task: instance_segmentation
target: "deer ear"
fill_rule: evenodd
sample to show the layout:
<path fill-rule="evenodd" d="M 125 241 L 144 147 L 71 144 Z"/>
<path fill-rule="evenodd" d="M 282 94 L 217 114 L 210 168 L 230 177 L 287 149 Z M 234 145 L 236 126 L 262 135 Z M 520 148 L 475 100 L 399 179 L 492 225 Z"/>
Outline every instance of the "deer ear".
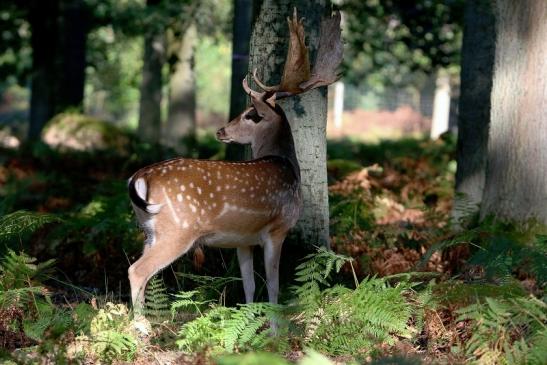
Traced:
<path fill-rule="evenodd" d="M 272 110 L 269 104 L 271 105 L 267 100 L 266 102 L 262 100 L 257 98 L 251 97 L 251 102 L 260 117 L 264 118 L 267 114 L 272 113 Z"/>

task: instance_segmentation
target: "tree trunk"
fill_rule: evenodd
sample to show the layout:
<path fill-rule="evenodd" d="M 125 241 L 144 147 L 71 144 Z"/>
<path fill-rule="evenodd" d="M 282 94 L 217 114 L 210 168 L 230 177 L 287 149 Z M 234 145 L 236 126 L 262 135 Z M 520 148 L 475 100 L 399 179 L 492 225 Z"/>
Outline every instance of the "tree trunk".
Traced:
<path fill-rule="evenodd" d="M 485 187 L 481 212 L 482 217 L 492 214 L 501 219 L 512 219 L 521 221 L 533 218 L 547 225 L 547 119 L 545 113 L 547 109 L 547 21 L 547 3 L 543 0 L 525 0 L 516 2 L 512 0 L 496 0 L 496 31 L 497 35 L 492 93 L 492 108 L 488 146 L 488 155 Z"/>
<path fill-rule="evenodd" d="M 430 139 L 437 139 L 440 135 L 448 130 L 449 123 L 450 103 L 450 77 L 444 70 L 440 69 L 437 74 L 436 85 L 433 107 L 432 120 L 430 135 Z"/>
<path fill-rule="evenodd" d="M 300 241 L 310 246 L 314 245 L 329 246 L 329 217 L 326 160 L 327 88 L 322 88 L 310 91 L 300 96 L 289 98 L 280 103 L 284 110 L 291 125 L 302 176 L 302 191 L 304 203 L 302 214 L 295 231 Z M 327 9 L 327 0 L 300 1 L 278 0 L 264 0 L 252 31 L 249 70 L 257 68 L 262 80 L 268 84 L 279 84 L 288 46 L 287 18 L 293 13 L 293 8 L 297 6 L 299 17 L 305 17 L 306 42 L 310 50 L 310 59 L 314 61 L 319 39 L 320 21 Z"/>
<path fill-rule="evenodd" d="M 45 124 L 55 114 L 70 108 L 81 109 L 83 103 L 86 59 L 86 44 L 88 29 L 88 13 L 84 0 L 37 0 L 29 2 L 29 22 L 31 26 L 31 41 L 33 62 L 31 80 L 31 98 L 30 119 L 28 135 L 29 139 L 34 140 L 38 139 Z"/>
<path fill-rule="evenodd" d="M 61 112 L 69 108 L 81 110 L 83 105 L 86 61 L 86 50 L 87 36 L 89 24 L 88 15 L 88 10 L 84 0 L 63 0 L 61 3 L 61 20 L 59 36 L 59 48 L 60 66 L 58 71 L 56 112 Z"/>
<path fill-rule="evenodd" d="M 253 10 L 253 0 L 233 0 L 233 6 L 234 10 L 233 27 L 232 56 L 232 66 L 229 120 L 233 119 L 247 107 L 247 96 L 242 88 L 241 83 L 248 71 L 249 57 L 249 46 L 251 35 L 251 30 Z M 243 160 L 250 158 L 250 149 L 240 145 L 234 144 L 228 144 L 226 148 L 226 158 L 229 160 Z"/>
<path fill-rule="evenodd" d="M 463 217 L 470 216 L 479 211 L 479 207 L 483 194 L 487 155 L 488 132 L 490 121 L 490 113 L 495 44 L 495 21 L 492 9 L 492 3 L 488 0 L 484 0 L 477 2 L 467 2 L 465 6 L 462 54 L 461 79 L 458 128 L 456 189 L 453 217 L 457 225 L 465 222 L 459 222 Z"/>
<path fill-rule="evenodd" d="M 55 113 L 55 91 L 54 89 L 56 72 L 55 55 L 57 51 L 58 29 L 59 4 L 57 0 L 38 0 L 30 2 L 29 15 L 29 21 L 31 28 L 32 63 L 31 84 L 30 120 L 29 127 L 28 136 L 30 140 L 34 140 L 38 139 L 45 124 Z"/>
<path fill-rule="evenodd" d="M 195 48 L 197 40 L 197 32 L 195 24 L 191 24 L 186 30 L 182 38 L 178 40 L 177 58 L 169 83 L 169 102 L 167 122 L 165 130 L 163 132 L 163 137 L 165 144 L 175 149 L 179 154 L 188 155 L 191 151 L 195 144 L 196 122 L 196 83 L 194 69 L 194 62 Z"/>
<path fill-rule="evenodd" d="M 140 91 L 140 101 L 139 114 L 138 133 L 142 140 L 151 143 L 159 143 L 161 135 L 161 110 L 162 88 L 162 67 L 164 62 L 165 48 L 165 35 L 163 30 L 150 23 L 148 32 L 144 35 L 144 54 L 142 76 L 142 81 Z M 147 7 L 152 8 L 160 2 L 159 0 L 147 0 Z"/>

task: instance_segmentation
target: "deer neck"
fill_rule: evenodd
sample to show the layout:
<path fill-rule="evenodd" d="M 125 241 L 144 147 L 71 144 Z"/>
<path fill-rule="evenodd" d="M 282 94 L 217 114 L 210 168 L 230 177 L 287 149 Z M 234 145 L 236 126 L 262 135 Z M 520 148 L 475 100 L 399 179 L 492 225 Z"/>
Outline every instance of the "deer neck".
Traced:
<path fill-rule="evenodd" d="M 287 120 L 283 118 L 280 123 L 280 128 L 269 134 L 255 139 L 251 144 L 253 158 L 257 159 L 268 156 L 276 156 L 285 158 L 291 163 L 293 171 L 299 182 L 300 180 L 300 170 L 295 150 L 293 137 L 290 126 Z"/>

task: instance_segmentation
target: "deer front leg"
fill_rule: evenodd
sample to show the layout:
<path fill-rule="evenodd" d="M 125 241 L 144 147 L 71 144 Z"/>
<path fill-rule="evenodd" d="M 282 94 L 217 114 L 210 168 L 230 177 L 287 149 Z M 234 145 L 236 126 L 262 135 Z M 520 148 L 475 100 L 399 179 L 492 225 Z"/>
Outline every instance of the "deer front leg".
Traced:
<path fill-rule="evenodd" d="M 252 303 L 254 298 L 255 286 L 254 274 L 253 263 L 253 246 L 247 247 L 241 247 L 237 248 L 237 255 L 239 263 L 244 290 L 245 295 L 246 303 Z"/>

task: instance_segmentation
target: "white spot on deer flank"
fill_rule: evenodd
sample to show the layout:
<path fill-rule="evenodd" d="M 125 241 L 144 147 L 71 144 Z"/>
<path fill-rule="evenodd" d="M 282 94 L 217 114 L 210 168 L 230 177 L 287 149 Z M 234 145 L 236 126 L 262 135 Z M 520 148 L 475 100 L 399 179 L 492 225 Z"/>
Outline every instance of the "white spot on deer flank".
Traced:
<path fill-rule="evenodd" d="M 185 220 L 182 224 L 182 228 L 188 228 L 189 225 L 187 221 Z"/>
<path fill-rule="evenodd" d="M 201 196 L 202 191 L 200 187 L 197 187 L 197 191 L 199 195 L 200 194 Z"/>
<path fill-rule="evenodd" d="M 183 185 L 181 185 L 180 188 L 181 191 L 185 191 L 186 189 L 187 188 Z"/>
<path fill-rule="evenodd" d="M 177 194 L 177 200 L 180 202 L 182 202 L 183 198 L 181 194 Z"/>
<path fill-rule="evenodd" d="M 192 204 L 189 205 L 193 213 L 194 212 L 195 213 L 197 211 L 196 207 Z"/>
<path fill-rule="evenodd" d="M 192 181 L 189 185 L 190 188 L 194 188 L 194 185 Z"/>

